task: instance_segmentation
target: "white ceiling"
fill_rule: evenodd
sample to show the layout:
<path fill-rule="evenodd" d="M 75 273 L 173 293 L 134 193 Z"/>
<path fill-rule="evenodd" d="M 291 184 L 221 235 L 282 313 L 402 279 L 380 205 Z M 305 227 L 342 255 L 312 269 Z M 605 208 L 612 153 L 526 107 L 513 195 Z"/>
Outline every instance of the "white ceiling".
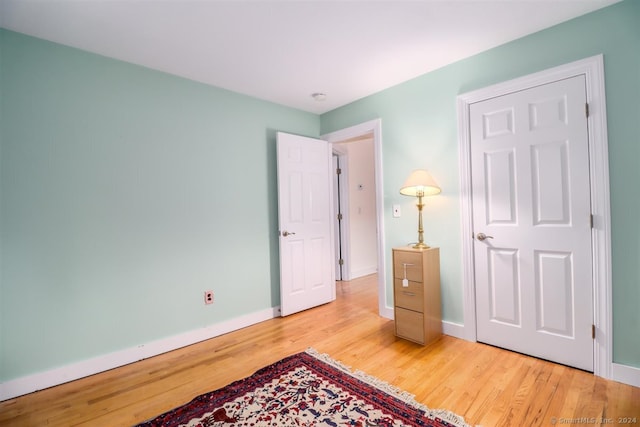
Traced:
<path fill-rule="evenodd" d="M 314 113 L 323 113 L 461 59 L 619 1 L 615 0 L 417 0 L 410 1 L 266 0 L 0 0 L 0 26 L 12 30 L 274 102 Z M 327 93 L 326 101 L 318 102 L 310 96 L 315 92 Z"/>

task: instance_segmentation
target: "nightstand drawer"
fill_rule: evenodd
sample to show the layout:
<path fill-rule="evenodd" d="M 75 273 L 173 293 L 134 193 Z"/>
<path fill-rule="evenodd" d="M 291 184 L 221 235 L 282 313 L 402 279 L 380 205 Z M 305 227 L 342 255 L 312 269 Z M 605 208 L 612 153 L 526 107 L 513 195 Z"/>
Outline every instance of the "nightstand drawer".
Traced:
<path fill-rule="evenodd" d="M 424 308 L 423 299 L 424 301 L 423 290 L 423 283 L 408 281 L 408 287 L 402 287 L 402 279 L 394 279 L 394 290 L 395 306 L 419 312 L 423 312 Z"/>
<path fill-rule="evenodd" d="M 423 282 L 423 274 L 422 254 L 414 252 L 394 251 L 394 272 L 395 278 L 403 279 L 406 268 L 406 278 L 411 281 L 419 282 Z"/>
<path fill-rule="evenodd" d="M 424 344 L 425 340 L 424 327 L 424 318 L 422 313 L 420 313 L 396 307 L 395 315 L 396 331 L 397 336 L 419 343 Z"/>

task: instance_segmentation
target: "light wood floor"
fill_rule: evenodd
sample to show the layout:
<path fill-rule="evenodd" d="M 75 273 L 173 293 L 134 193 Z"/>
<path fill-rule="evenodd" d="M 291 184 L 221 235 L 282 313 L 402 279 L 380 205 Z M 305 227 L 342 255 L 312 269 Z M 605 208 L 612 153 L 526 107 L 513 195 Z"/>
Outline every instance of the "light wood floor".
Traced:
<path fill-rule="evenodd" d="M 417 400 L 431 408 L 446 409 L 463 416 L 470 425 L 495 426 L 550 426 L 554 417 L 558 425 L 623 425 L 618 418 L 636 418 L 636 425 L 640 426 L 640 389 L 596 377 L 589 373 L 499 349 L 446 336 L 432 345 L 424 347 L 394 337 L 393 322 L 377 315 L 376 276 L 369 276 L 349 282 L 337 282 L 337 301 L 296 315 L 271 320 L 182 349 L 87 378 L 0 403 L 0 426 L 130 426 L 185 403 L 194 397 L 250 375 L 258 369 L 291 354 L 313 347 L 355 369 L 361 370 L 414 394 Z M 570 419 L 582 419 L 572 424 Z"/>

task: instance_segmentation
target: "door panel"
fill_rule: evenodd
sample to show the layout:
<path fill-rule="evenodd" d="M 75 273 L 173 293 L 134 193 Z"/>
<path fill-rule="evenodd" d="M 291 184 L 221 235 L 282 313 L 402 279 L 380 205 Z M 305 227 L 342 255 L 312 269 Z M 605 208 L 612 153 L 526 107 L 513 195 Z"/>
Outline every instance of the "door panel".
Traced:
<path fill-rule="evenodd" d="M 484 240 L 474 240 L 476 291 L 477 336 L 480 341 L 588 370 L 593 370 L 593 342 L 591 336 L 591 326 L 593 322 L 590 207 L 590 187 L 585 82 L 584 75 L 571 78 L 472 104 L 470 108 L 470 123 L 474 236 L 484 232 L 488 237 Z"/>
<path fill-rule="evenodd" d="M 334 264 L 331 234 L 331 155 L 329 144 L 325 141 L 278 132 L 277 137 L 279 227 L 280 232 L 281 312 L 284 316 L 335 300 Z"/>
<path fill-rule="evenodd" d="M 568 252 L 549 252 L 537 251 L 535 255 L 535 281 L 536 291 L 537 327 L 539 331 L 558 334 L 571 338 L 574 333 L 573 320 L 575 316 L 573 304 L 574 299 L 572 285 L 573 281 L 571 276 L 573 268 L 572 254 Z"/>
<path fill-rule="evenodd" d="M 571 207 L 569 189 L 569 174 L 568 143 L 566 140 L 531 146 L 532 150 L 533 196 L 533 203 L 534 225 L 554 224 L 561 225 L 569 225 Z"/>
<path fill-rule="evenodd" d="M 515 181 L 515 155 L 514 150 L 510 150 L 487 152 L 484 154 L 485 158 L 486 181 L 485 185 L 486 191 L 485 205 L 487 210 L 486 215 L 489 224 L 515 224 L 517 211 L 516 206 L 516 197 L 514 185 Z"/>
<path fill-rule="evenodd" d="M 517 326 L 521 326 L 521 305 L 520 276 L 518 272 L 518 254 L 517 250 L 505 249 L 497 249 L 489 248 L 488 282 L 490 295 L 490 309 L 492 321 L 504 323 Z"/>

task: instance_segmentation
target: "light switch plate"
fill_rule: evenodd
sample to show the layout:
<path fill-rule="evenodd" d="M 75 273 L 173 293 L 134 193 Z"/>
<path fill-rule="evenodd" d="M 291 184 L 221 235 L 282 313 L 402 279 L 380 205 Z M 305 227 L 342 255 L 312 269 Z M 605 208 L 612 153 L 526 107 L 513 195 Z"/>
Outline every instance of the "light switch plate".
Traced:
<path fill-rule="evenodd" d="M 393 205 L 393 217 L 396 218 L 400 217 L 401 215 L 401 210 L 400 205 Z"/>

